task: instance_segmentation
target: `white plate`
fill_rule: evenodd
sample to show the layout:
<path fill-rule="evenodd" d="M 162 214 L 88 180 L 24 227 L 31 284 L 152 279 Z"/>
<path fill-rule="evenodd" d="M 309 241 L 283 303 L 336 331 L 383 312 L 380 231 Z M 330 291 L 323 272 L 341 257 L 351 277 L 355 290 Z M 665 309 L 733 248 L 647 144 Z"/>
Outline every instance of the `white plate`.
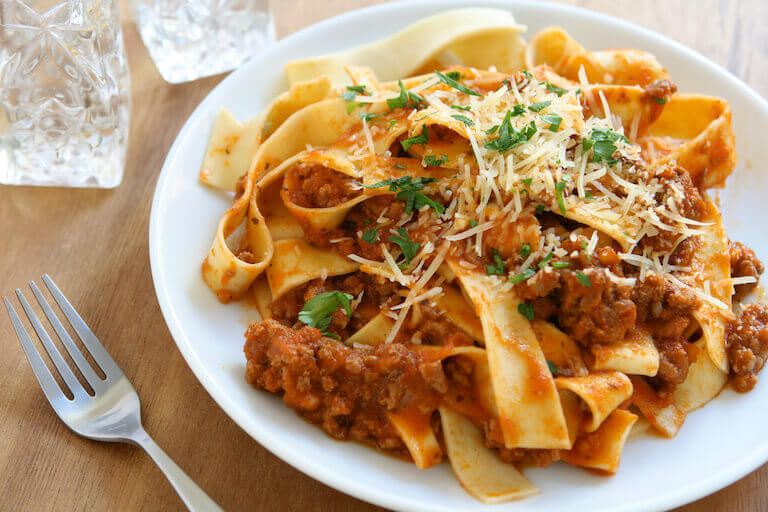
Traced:
<path fill-rule="evenodd" d="M 200 263 L 210 247 L 218 221 L 232 199 L 198 184 L 197 175 L 216 112 L 224 105 L 240 119 L 255 117 L 275 95 L 287 88 L 282 66 L 290 60 L 347 48 L 391 35 L 419 18 L 466 5 L 465 0 L 445 0 L 387 4 L 335 17 L 289 36 L 263 55 L 252 59 L 217 86 L 193 113 L 174 142 L 160 176 L 153 201 L 149 235 L 152 273 L 161 309 L 179 349 L 203 386 L 235 422 L 274 454 L 310 476 L 355 497 L 390 508 L 416 511 L 489 510 L 463 491 L 446 463 L 426 471 L 354 443 L 337 442 L 302 420 L 277 397 L 251 388 L 244 380 L 243 336 L 248 315 L 240 305 L 221 305 L 201 280 Z M 493 510 L 538 511 L 586 510 L 639 511 L 666 509 L 689 502 L 728 485 L 768 461 L 768 439 L 763 430 L 768 421 L 768 382 L 761 381 L 754 391 L 743 396 L 727 390 L 705 408 L 691 414 L 677 437 L 672 440 L 650 437 L 634 439 L 625 448 L 618 475 L 604 478 L 563 464 L 525 471 L 542 493 L 526 500 L 495 506 Z M 749 244 L 764 258 L 768 255 L 768 240 L 763 222 L 768 173 L 761 172 L 762 163 L 768 161 L 768 145 L 763 141 L 768 127 L 768 104 L 731 74 L 694 52 L 666 38 L 632 24 L 589 11 L 557 5 L 496 0 L 472 4 L 511 9 L 518 21 L 529 26 L 529 35 L 548 25 L 560 25 L 589 49 L 628 47 L 654 52 L 683 92 L 709 93 L 731 101 L 740 164 L 722 194 L 728 234 Z"/>

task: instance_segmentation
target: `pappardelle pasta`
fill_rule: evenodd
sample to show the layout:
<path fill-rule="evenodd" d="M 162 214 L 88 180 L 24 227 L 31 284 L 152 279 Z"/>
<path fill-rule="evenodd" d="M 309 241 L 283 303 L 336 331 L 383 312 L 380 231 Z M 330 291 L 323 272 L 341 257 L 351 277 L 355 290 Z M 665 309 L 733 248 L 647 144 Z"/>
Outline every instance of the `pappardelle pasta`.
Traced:
<path fill-rule="evenodd" d="M 224 303 L 250 294 L 263 318 L 245 332 L 246 380 L 257 388 L 282 395 L 285 404 L 335 438 L 361 440 L 410 458 L 421 470 L 439 463 L 445 454 L 464 489 L 486 504 L 522 498 L 537 491 L 520 470 L 557 461 L 610 473 L 616 472 L 629 433 L 647 428 L 674 437 L 689 413 L 715 397 L 730 380 L 739 392 L 752 389 L 768 355 L 768 307 L 742 303 L 764 269 L 752 250 L 726 237 L 718 207 L 707 191 L 724 185 L 736 162 L 729 104 L 720 98 L 680 92 L 654 56 L 637 50 L 588 51 L 559 27 L 544 29 L 526 42 L 509 12 L 467 8 L 426 19 L 385 40 L 339 54 L 293 62 L 286 67 L 291 88 L 275 99 L 260 117 L 242 125 L 224 110 L 217 120 L 200 177 L 205 184 L 235 191 L 235 200 L 222 219 L 212 248 L 203 265 L 203 279 Z"/>

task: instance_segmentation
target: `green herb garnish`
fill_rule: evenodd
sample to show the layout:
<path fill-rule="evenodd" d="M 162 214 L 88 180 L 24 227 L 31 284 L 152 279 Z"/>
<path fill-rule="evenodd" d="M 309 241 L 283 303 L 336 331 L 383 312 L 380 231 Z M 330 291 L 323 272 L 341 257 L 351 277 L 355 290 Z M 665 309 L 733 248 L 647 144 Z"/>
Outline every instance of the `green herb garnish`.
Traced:
<path fill-rule="evenodd" d="M 381 188 L 387 186 L 391 192 L 397 192 L 395 199 L 406 201 L 405 213 L 410 214 L 414 208 L 417 210 L 426 205 L 430 206 L 438 215 L 442 214 L 445 210 L 444 206 L 431 199 L 421 192 L 425 184 L 436 182 L 436 178 L 425 178 L 419 177 L 414 179 L 410 176 L 405 176 L 395 179 L 388 179 L 373 185 L 362 185 L 367 188 Z"/>
<path fill-rule="evenodd" d="M 552 103 L 551 99 L 546 101 L 538 102 L 532 104 L 528 107 L 531 111 L 535 112 L 539 112 L 543 109 L 550 105 Z"/>
<path fill-rule="evenodd" d="M 550 251 L 538 264 L 538 269 L 543 269 L 547 266 L 554 256 L 552 251 Z"/>
<path fill-rule="evenodd" d="M 452 105 L 451 108 L 453 109 L 465 111 L 471 111 L 471 107 L 470 106 L 456 105 Z"/>
<path fill-rule="evenodd" d="M 476 227 L 478 224 L 477 220 L 473 219 L 470 219 L 468 224 L 469 224 L 470 227 Z"/>
<path fill-rule="evenodd" d="M 424 163 L 429 166 L 440 166 L 444 164 L 449 161 L 447 155 L 441 154 L 439 158 L 433 155 L 426 155 L 424 158 Z"/>
<path fill-rule="evenodd" d="M 591 287 L 591 281 L 589 277 L 587 275 L 580 271 L 576 271 L 576 276 L 578 280 L 582 285 L 587 287 Z"/>
<path fill-rule="evenodd" d="M 406 90 L 401 80 L 398 80 L 398 84 L 400 92 L 399 97 L 387 99 L 387 104 L 391 111 L 397 108 L 417 107 L 425 102 L 424 98 L 415 93 L 407 91 Z"/>
<path fill-rule="evenodd" d="M 549 114 L 541 117 L 550 124 L 549 130 L 553 132 L 557 132 L 559 128 L 562 121 L 562 117 L 557 114 Z"/>
<path fill-rule="evenodd" d="M 358 113 L 359 117 L 367 122 L 383 114 L 362 113 Z"/>
<path fill-rule="evenodd" d="M 423 125 L 422 131 L 420 135 L 414 136 L 401 141 L 401 143 L 403 150 L 407 151 L 414 145 L 426 145 L 429 140 L 429 135 L 427 125 Z"/>
<path fill-rule="evenodd" d="M 411 240 L 405 228 L 401 227 L 397 229 L 397 234 L 393 234 L 389 237 L 389 241 L 399 246 L 406 261 L 406 264 L 410 264 L 411 259 L 417 254 L 420 248 L 420 244 Z"/>
<path fill-rule="evenodd" d="M 562 215 L 565 216 L 566 212 L 565 201 L 564 202 L 563 192 L 565 189 L 566 185 L 565 181 L 560 181 L 555 184 L 556 198 L 558 207 Z"/>
<path fill-rule="evenodd" d="M 367 229 L 363 232 L 362 236 L 362 240 L 370 244 L 374 244 L 378 236 L 378 232 L 379 226 Z"/>
<path fill-rule="evenodd" d="M 441 81 L 465 94 L 476 96 L 482 96 L 481 94 L 463 85 L 449 75 L 451 75 L 451 73 L 446 74 L 436 71 L 436 75 L 440 78 Z"/>
<path fill-rule="evenodd" d="M 352 295 L 335 290 L 316 295 L 307 301 L 298 315 L 298 320 L 309 326 L 325 331 L 331 323 L 331 315 L 339 309 L 343 308 L 348 317 L 351 317 L 352 313 L 350 301 L 354 298 Z"/>
<path fill-rule="evenodd" d="M 558 376 L 558 371 L 555 365 L 552 361 L 548 360 L 547 359 L 547 363 L 550 373 L 551 371 L 552 376 L 554 377 Z"/>
<path fill-rule="evenodd" d="M 519 274 L 510 277 L 509 282 L 513 284 L 518 284 L 526 280 L 535 275 L 535 271 L 529 268 L 525 270 Z"/>
<path fill-rule="evenodd" d="M 663 97 L 662 98 L 656 97 L 652 97 L 653 100 L 658 104 L 664 104 L 667 102 L 667 98 Z"/>
<path fill-rule="evenodd" d="M 518 312 L 524 316 L 524 317 L 530 321 L 534 321 L 534 310 L 533 305 L 525 302 L 518 304 Z"/>
<path fill-rule="evenodd" d="M 499 252 L 496 248 L 492 250 L 494 265 L 486 265 L 486 275 L 506 275 L 506 268 L 503 260 L 500 256 Z"/>
<path fill-rule="evenodd" d="M 512 111 L 508 111 L 500 126 L 498 138 L 490 141 L 485 144 L 485 148 L 497 150 L 498 152 L 503 153 L 530 140 L 536 132 L 536 125 L 532 122 L 520 130 L 515 129 L 511 124 Z"/>
<path fill-rule="evenodd" d="M 527 242 L 523 242 L 520 249 L 519 253 L 521 257 L 525 258 L 531 254 L 531 247 L 529 243 Z"/>
<path fill-rule="evenodd" d="M 571 264 L 569 262 L 557 261 L 552 263 L 552 267 L 558 269 L 568 268 Z"/>
<path fill-rule="evenodd" d="M 567 90 L 563 88 L 554 85 L 546 81 L 541 83 L 544 85 L 549 92 L 555 93 L 558 97 L 560 97 L 567 92 Z"/>
<path fill-rule="evenodd" d="M 455 119 L 456 119 L 464 124 L 468 126 L 474 126 L 474 122 L 470 119 L 463 115 L 457 114 L 450 116 Z"/>
<path fill-rule="evenodd" d="M 594 150 L 590 161 L 597 162 L 606 162 L 609 166 L 617 162 L 611 158 L 617 149 L 616 142 L 620 140 L 625 142 L 629 142 L 627 138 L 609 129 L 605 130 L 593 129 L 589 138 L 584 139 L 582 143 L 584 152 Z"/>

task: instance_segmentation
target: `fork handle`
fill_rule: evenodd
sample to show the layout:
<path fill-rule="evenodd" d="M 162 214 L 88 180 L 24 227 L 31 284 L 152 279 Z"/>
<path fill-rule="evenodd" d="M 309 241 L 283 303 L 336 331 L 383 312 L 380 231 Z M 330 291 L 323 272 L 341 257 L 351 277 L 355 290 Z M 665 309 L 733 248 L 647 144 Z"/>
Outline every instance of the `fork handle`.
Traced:
<path fill-rule="evenodd" d="M 159 446 L 144 430 L 140 429 L 131 439 L 142 448 L 143 448 L 165 475 L 190 512 L 224 512 L 224 510 L 209 497 Z"/>

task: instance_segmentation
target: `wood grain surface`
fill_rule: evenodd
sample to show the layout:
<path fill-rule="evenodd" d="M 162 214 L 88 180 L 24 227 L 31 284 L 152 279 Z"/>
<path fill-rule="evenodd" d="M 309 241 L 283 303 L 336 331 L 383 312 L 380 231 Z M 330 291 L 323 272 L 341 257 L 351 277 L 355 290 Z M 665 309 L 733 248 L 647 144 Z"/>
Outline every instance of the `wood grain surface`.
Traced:
<path fill-rule="evenodd" d="M 270 454 L 227 417 L 196 380 L 171 339 L 153 292 L 148 259 L 148 222 L 151 198 L 159 171 L 174 138 L 189 114 L 222 77 L 215 77 L 177 86 L 163 83 L 128 16 L 127 3 L 123 1 L 124 29 L 133 84 L 133 104 L 129 152 L 123 185 L 113 191 L 0 187 L 0 294 L 5 294 L 48 271 L 72 300 L 137 389 L 147 431 L 216 500 L 230 511 L 370 511 L 379 509 L 339 493 L 307 477 Z M 3 312 L 0 327 L 0 510 L 183 511 L 183 506 L 161 473 L 143 452 L 132 446 L 92 442 L 72 434 L 57 418 L 43 396 Z M 565 2 L 627 19 L 676 39 L 722 65 L 764 95 L 768 95 L 768 4 L 760 0 L 656 0 L 572 0 Z M 679 511 L 719 511 L 768 510 L 768 464 L 733 485 Z M 376 0 L 271 0 L 281 38 L 312 23 L 345 11 L 381 2 Z"/>

